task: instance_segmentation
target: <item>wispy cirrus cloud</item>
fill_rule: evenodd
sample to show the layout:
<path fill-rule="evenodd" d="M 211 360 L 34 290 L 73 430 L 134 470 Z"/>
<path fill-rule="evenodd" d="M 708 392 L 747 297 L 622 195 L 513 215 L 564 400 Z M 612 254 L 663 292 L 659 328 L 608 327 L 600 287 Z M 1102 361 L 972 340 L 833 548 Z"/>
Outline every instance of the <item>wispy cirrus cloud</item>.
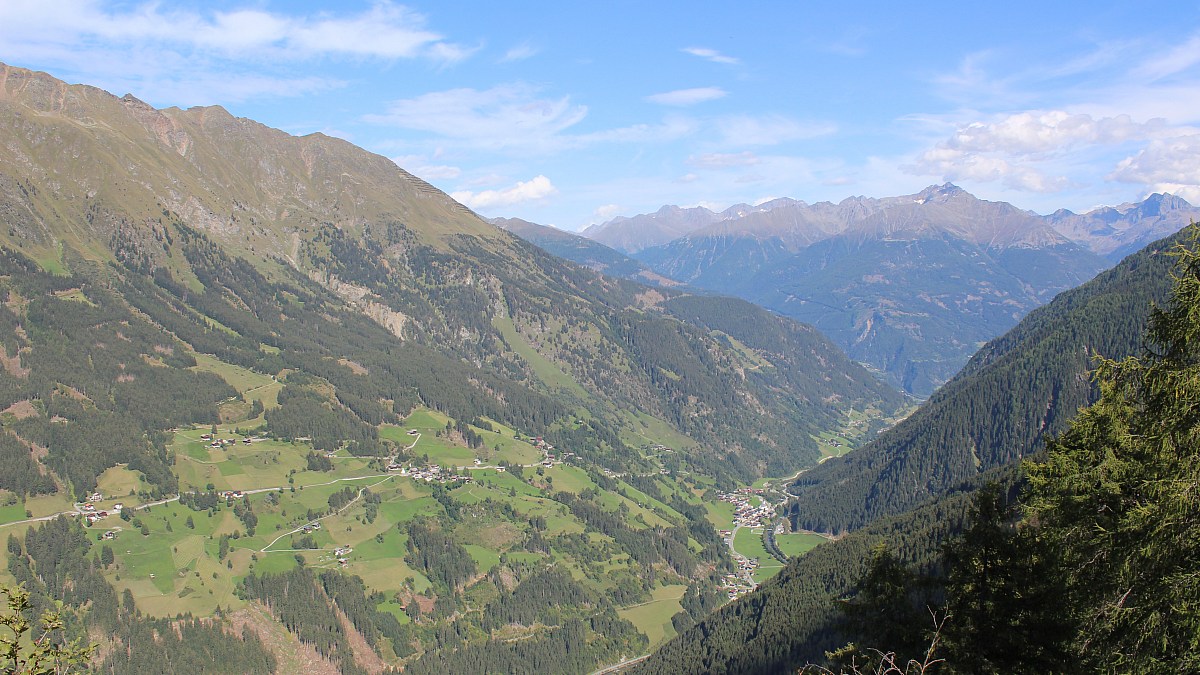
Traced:
<path fill-rule="evenodd" d="M 722 98 L 728 95 L 726 91 L 718 87 L 700 87 L 670 91 L 649 96 L 645 99 L 656 104 L 672 106 L 689 106 Z"/>
<path fill-rule="evenodd" d="M 33 42 L 72 44 L 101 49 L 108 41 L 151 41 L 172 51 L 187 49 L 213 53 L 275 55 L 286 52 L 291 57 L 347 55 L 360 57 L 462 59 L 473 50 L 446 41 L 443 36 L 427 28 L 425 16 L 387 1 L 377 2 L 364 12 L 342 15 L 327 13 L 303 16 L 290 15 L 255 9 L 204 12 L 165 9 L 158 3 L 149 2 L 132 6 L 115 6 L 95 0 L 61 0 L 52 4 L 33 0 L 11 0 L 0 5 L 0 21 L 6 28 L 1 44 L 10 45 Z"/>
<path fill-rule="evenodd" d="M 500 60 L 503 63 L 523 61 L 538 54 L 540 50 L 528 43 L 524 42 L 514 46 L 507 50 Z"/>
<path fill-rule="evenodd" d="M 556 135 L 581 121 L 587 114 L 587 106 L 573 104 L 568 97 L 550 98 L 541 97 L 538 88 L 524 84 L 508 84 L 482 90 L 467 88 L 428 93 L 412 98 L 393 101 L 385 113 L 365 116 L 366 121 L 426 132 L 450 139 L 469 142 L 473 147 L 491 149 L 522 147 L 533 149 L 550 149 L 561 144 Z"/>
<path fill-rule="evenodd" d="M 714 153 L 699 155 L 688 156 L 687 164 L 702 168 L 714 168 L 721 169 L 726 168 L 751 166 L 761 163 L 761 158 L 749 151 L 738 153 Z"/>
<path fill-rule="evenodd" d="M 477 48 L 454 43 L 430 28 L 424 15 L 385 0 L 376 2 L 361 12 L 288 14 L 255 8 L 228 11 L 173 8 L 157 2 L 109 3 L 98 0 L 61 0 L 51 3 L 34 0 L 7 0 L 0 5 L 0 54 L 55 68 L 102 86 L 138 91 L 141 96 L 177 104 L 225 102 L 258 98 L 301 95 L 344 85 L 339 79 L 298 73 L 304 63 L 319 59 L 422 60 L 441 67 L 468 59 Z"/>
<path fill-rule="evenodd" d="M 735 65 L 740 64 L 740 59 L 725 55 L 714 49 L 699 47 L 688 47 L 681 50 L 686 53 L 717 63 L 731 65 Z"/>
<path fill-rule="evenodd" d="M 528 181 L 520 181 L 509 187 L 478 192 L 466 191 L 456 191 L 451 193 L 451 197 L 472 209 L 487 209 L 493 207 L 507 206 L 544 199 L 557 193 L 557 189 L 545 175 L 539 175 Z"/>
<path fill-rule="evenodd" d="M 737 146 L 757 146 L 774 145 L 792 141 L 810 139 L 831 135 L 837 132 L 838 126 L 832 122 L 804 121 L 777 114 L 763 115 L 735 115 L 721 118 L 715 121 L 715 125 L 725 144 Z"/>

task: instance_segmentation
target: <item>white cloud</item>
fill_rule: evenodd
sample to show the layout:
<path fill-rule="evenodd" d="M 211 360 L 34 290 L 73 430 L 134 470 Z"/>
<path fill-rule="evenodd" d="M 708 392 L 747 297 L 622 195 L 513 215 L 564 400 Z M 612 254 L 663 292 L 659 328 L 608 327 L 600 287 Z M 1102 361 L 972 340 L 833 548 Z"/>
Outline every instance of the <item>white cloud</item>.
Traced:
<path fill-rule="evenodd" d="M 703 168 L 717 168 L 715 169 L 756 165 L 762 162 L 760 158 L 752 152 L 746 151 L 739 153 L 715 153 L 690 156 L 687 160 L 687 164 Z"/>
<path fill-rule="evenodd" d="M 1116 181 L 1146 185 L 1149 192 L 1169 192 L 1183 196 L 1190 201 L 1200 198 L 1200 133 L 1168 139 L 1154 140 L 1138 153 L 1122 160 L 1108 178 Z"/>
<path fill-rule="evenodd" d="M 1157 55 L 1142 62 L 1134 69 L 1133 74 L 1139 78 L 1153 81 L 1174 75 L 1189 69 L 1200 63 L 1200 36 L 1194 34 L 1189 40 L 1172 48 L 1164 54 Z"/>
<path fill-rule="evenodd" d="M 1097 119 L 1085 114 L 1072 114 L 1059 110 L 1044 112 L 1024 112 L 1008 116 L 993 123 L 972 123 L 958 130 L 956 134 L 941 145 L 946 148 L 966 153 L 979 152 L 1003 152 L 1015 155 L 1033 155 L 1060 151 L 1081 145 L 1100 144 L 1117 144 L 1133 139 L 1146 138 L 1162 132 L 1166 123 L 1159 118 L 1143 123 L 1135 123 L 1127 114 Z"/>
<path fill-rule="evenodd" d="M 329 58 L 366 59 L 423 59 L 443 66 L 466 59 L 475 49 L 456 45 L 428 27 L 424 16 L 386 0 L 379 0 L 360 12 L 293 14 L 262 9 L 208 10 L 202 2 L 199 9 L 177 9 L 159 2 L 113 3 L 96 0 L 4 0 L 0 5 L 0 52 L 6 59 L 38 64 L 94 84 L 136 92 L 147 99 L 183 105 L 244 100 L 263 97 L 300 96 L 343 84 L 331 78 L 321 79 L 298 71 L 306 60 Z"/>
<path fill-rule="evenodd" d="M 1082 157 L 1090 151 L 1179 134 L 1180 129 L 1169 127 L 1161 118 L 1139 123 L 1127 115 L 1102 117 L 1052 110 L 1024 112 L 1005 116 L 990 122 L 976 122 L 962 126 L 949 138 L 922 153 L 913 164 L 904 168 L 917 175 L 938 175 L 950 181 L 1000 182 L 1014 190 L 1043 193 L 1061 191 L 1076 184 L 1063 172 L 1070 155 Z"/>
<path fill-rule="evenodd" d="M 725 97 L 728 93 L 719 87 L 703 87 L 678 90 L 656 94 L 646 97 L 648 101 L 662 105 L 677 106 L 688 106 Z"/>
<path fill-rule="evenodd" d="M 696 120 L 683 116 L 667 116 L 658 124 L 639 124 L 576 134 L 566 133 L 587 116 L 587 106 L 573 104 L 569 97 L 545 98 L 535 86 L 518 83 L 497 86 L 487 90 L 461 89 L 427 93 L 417 97 L 392 102 L 385 113 L 364 116 L 367 122 L 426 132 L 440 137 L 437 142 L 475 151 L 519 151 L 537 154 L 546 154 L 604 144 L 637 144 L 666 143 L 695 133 L 702 127 Z"/>
<path fill-rule="evenodd" d="M 622 210 L 620 206 L 616 204 L 608 204 L 596 208 L 593 214 L 594 218 L 599 221 L 606 221 L 619 214 Z"/>
<path fill-rule="evenodd" d="M 792 141 L 816 138 L 836 133 L 837 128 L 836 124 L 825 122 L 805 122 L 779 115 L 772 114 L 759 116 L 743 115 L 722 118 L 716 121 L 717 130 L 723 137 L 726 144 L 743 146 L 752 145 L 766 146 Z"/>
<path fill-rule="evenodd" d="M 540 51 L 528 43 L 521 43 L 509 49 L 500 60 L 502 62 L 512 62 L 521 61 L 535 56 Z"/>
<path fill-rule="evenodd" d="M 450 196 L 461 203 L 473 209 L 484 209 L 500 206 L 509 206 L 525 202 L 541 200 L 556 193 L 556 189 L 548 178 L 543 175 L 539 175 L 528 181 L 518 183 L 514 186 L 497 190 L 488 190 L 479 192 L 461 191 L 452 192 Z"/>
<path fill-rule="evenodd" d="M 697 47 L 690 47 L 680 50 L 686 53 L 717 63 L 733 65 L 739 64 L 740 60 L 734 57 L 726 56 L 715 50 L 707 48 Z"/>
<path fill-rule="evenodd" d="M 392 157 L 392 161 L 410 173 L 428 181 L 458 178 L 462 172 L 459 167 L 447 165 L 430 164 L 427 158 L 417 155 Z"/>
<path fill-rule="evenodd" d="M 442 35 L 427 29 L 425 16 L 385 0 L 376 2 L 366 11 L 342 16 L 324 12 L 313 15 L 290 15 L 259 10 L 199 12 L 165 9 L 157 3 L 145 3 L 123 10 L 95 0 L 65 0 L 51 4 L 37 0 L 13 0 L 0 4 L 0 24 L 7 26 L 5 44 L 46 40 L 95 46 L 98 41 L 114 40 L 161 43 L 161 47 L 175 51 L 181 48 L 220 52 L 257 52 L 262 55 L 284 51 L 294 57 L 333 54 L 387 58 L 428 58 L 458 60 L 470 51 L 445 41 Z"/>
<path fill-rule="evenodd" d="M 386 114 L 366 116 L 367 121 L 437 134 L 448 138 L 468 140 L 476 147 L 497 149 L 518 146 L 544 146 L 556 144 L 555 135 L 581 121 L 587 114 L 587 106 L 573 105 L 567 96 L 556 99 L 539 98 L 536 88 L 521 84 L 499 86 L 485 91 L 464 88 L 425 94 L 418 97 L 391 102 Z"/>

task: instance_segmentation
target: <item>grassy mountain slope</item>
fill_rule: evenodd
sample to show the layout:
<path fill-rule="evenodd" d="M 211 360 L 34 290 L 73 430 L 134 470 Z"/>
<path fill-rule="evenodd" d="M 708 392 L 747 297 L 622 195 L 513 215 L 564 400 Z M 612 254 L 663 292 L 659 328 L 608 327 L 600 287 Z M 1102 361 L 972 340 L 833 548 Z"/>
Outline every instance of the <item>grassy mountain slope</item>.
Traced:
<path fill-rule="evenodd" d="M 127 654 L 178 614 L 221 617 L 219 624 L 278 645 L 273 654 L 292 669 L 296 649 L 346 673 L 402 664 L 416 672 L 529 663 L 528 654 L 572 653 L 545 666 L 575 672 L 673 635 L 673 615 L 706 612 L 731 559 L 707 516 L 716 491 L 770 472 L 779 475 L 817 461 L 816 437 L 842 425 L 850 411 L 887 415 L 904 402 L 813 331 L 740 301 L 715 300 L 613 279 L 561 260 L 487 223 L 385 159 L 321 135 L 295 138 L 217 109 L 155 110 L 140 102 L 5 66 L 0 80 L 0 207 L 6 227 L 0 233 L 0 366 L 0 526 L 15 535 L 1 554 L 9 578 L 26 583 L 41 607 L 65 599 L 74 630 L 113 636 L 107 654 Z M 78 503 L 95 490 L 106 516 L 87 519 Z M 154 672 L 154 664 L 111 663 L 125 672 Z M 219 629 L 202 640 L 236 650 Z"/>
<path fill-rule="evenodd" d="M 401 341 L 417 343 L 545 393 L 564 396 L 565 409 L 586 408 L 611 426 L 622 423 L 621 409 L 634 408 L 671 422 L 716 454 L 739 453 L 752 473 L 770 464 L 814 461 L 817 452 L 807 433 L 788 433 L 790 420 L 816 421 L 837 416 L 818 400 L 834 396 L 850 402 L 846 392 L 833 389 L 809 402 L 780 400 L 758 383 L 731 376 L 744 356 L 725 348 L 708 334 L 666 316 L 643 288 L 603 278 L 554 259 L 487 223 L 386 159 L 320 134 L 297 138 L 213 108 L 155 110 L 129 96 L 119 99 L 93 88 L 67 85 L 45 75 L 4 66 L 0 76 L 0 123 L 14 142 L 0 149 L 0 194 L 11 218 L 0 238 L 50 269 L 72 269 L 77 260 L 115 261 L 132 271 L 156 277 L 186 305 L 191 294 L 213 295 L 224 280 L 196 261 L 207 254 L 183 251 L 191 230 L 227 257 L 279 285 L 276 300 L 301 283 L 324 288 L 323 302 L 362 313 Z M 227 301 L 256 315 L 237 335 L 271 345 L 266 308 L 243 297 L 257 281 L 246 280 L 240 288 L 222 289 Z M 649 361 L 644 344 L 653 337 L 671 366 Z M 520 354 L 536 354 L 551 367 L 536 367 Z M 737 416 L 743 402 L 766 414 Z M 564 388 L 553 372 L 575 383 Z M 890 397 L 885 389 L 876 387 L 873 396 Z"/>

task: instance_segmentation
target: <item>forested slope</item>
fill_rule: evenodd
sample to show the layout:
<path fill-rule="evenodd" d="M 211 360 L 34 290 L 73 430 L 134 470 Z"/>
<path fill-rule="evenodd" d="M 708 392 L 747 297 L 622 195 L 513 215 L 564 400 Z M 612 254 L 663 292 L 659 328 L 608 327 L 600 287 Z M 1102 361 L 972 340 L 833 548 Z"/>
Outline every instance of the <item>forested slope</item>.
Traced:
<path fill-rule="evenodd" d="M 1117 358 L 1140 353 L 1149 303 L 1163 301 L 1169 289 L 1172 258 L 1161 253 L 1181 240 L 1179 234 L 1151 245 L 1085 285 L 1062 294 L 1049 304 L 1036 310 L 1008 333 L 986 344 L 961 372 L 908 418 L 871 443 L 843 457 L 826 462 L 802 475 L 791 489 L 797 496 L 790 513 L 797 527 L 837 533 L 861 527 L 879 517 L 903 512 L 987 470 L 1039 452 L 1047 436 L 1061 432 L 1079 408 L 1096 399 L 1097 391 L 1088 374 L 1097 355 Z"/>
<path fill-rule="evenodd" d="M 1164 255 L 1191 234 L 1188 230 L 1127 259 L 1116 269 L 1037 312 L 973 361 L 971 368 L 925 408 L 953 410 L 959 396 L 963 411 L 977 411 L 958 432 L 969 438 L 993 439 L 998 450 L 1025 437 L 997 432 L 975 397 L 991 391 L 991 415 L 1008 415 L 1042 368 L 1081 385 L 1075 396 L 1095 397 L 1084 369 L 1056 368 L 1056 353 L 1072 367 L 1066 345 L 1088 344 L 1143 357 L 1104 365 L 1104 399 L 1076 419 L 1077 408 L 1059 411 L 1050 453 L 1036 453 L 1046 463 L 1001 464 L 988 470 L 972 470 L 915 507 L 911 497 L 884 508 L 861 508 L 852 516 L 868 524 L 791 562 L 779 576 L 670 641 L 637 668 L 636 673 L 783 673 L 827 661 L 826 654 L 854 642 L 860 666 L 874 666 L 887 651 L 920 660 L 932 641 L 947 672 L 1123 672 L 1112 664 L 1125 663 L 1138 672 L 1183 672 L 1176 666 L 1195 662 L 1186 645 L 1194 643 L 1195 611 L 1188 609 L 1196 570 L 1192 518 L 1167 516 L 1196 510 L 1179 476 L 1194 473 L 1187 460 L 1195 454 L 1195 305 L 1199 264 L 1191 253 L 1179 300 L 1155 319 L 1152 345 L 1144 342 L 1152 302 L 1163 303 L 1170 294 L 1176 256 Z M 928 435 L 948 420 L 941 411 L 921 428 L 929 439 L 949 437 Z M 864 450 L 877 453 L 908 422 Z M 1023 524 L 1017 493 L 1034 509 Z M 1026 439 L 1023 453 L 1014 450 L 1014 458 L 1035 453 Z M 1053 432 L 1038 428 L 1038 444 Z M 1125 606 L 1130 593 L 1144 599 Z M 1137 325 L 1136 341 L 1125 334 Z"/>

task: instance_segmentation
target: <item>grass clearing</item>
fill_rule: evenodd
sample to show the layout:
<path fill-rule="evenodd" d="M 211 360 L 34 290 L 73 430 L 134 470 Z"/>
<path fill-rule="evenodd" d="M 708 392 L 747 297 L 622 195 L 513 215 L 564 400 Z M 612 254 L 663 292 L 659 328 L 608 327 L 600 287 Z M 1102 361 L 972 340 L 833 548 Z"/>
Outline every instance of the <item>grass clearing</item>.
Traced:
<path fill-rule="evenodd" d="M 530 367 L 537 378 L 552 388 L 564 390 L 574 394 L 585 400 L 591 396 L 571 377 L 565 373 L 555 364 L 544 357 L 519 334 L 510 317 L 505 315 L 493 318 L 492 324 L 501 334 L 505 341 Z"/>
<path fill-rule="evenodd" d="M 798 556 L 806 553 L 819 545 L 831 541 L 827 538 L 817 534 L 806 533 L 776 534 L 775 541 L 781 552 L 790 557 Z"/>
<path fill-rule="evenodd" d="M 193 353 L 197 365 L 192 368 L 194 370 L 213 373 L 219 376 L 240 393 L 274 383 L 274 377 L 255 372 L 240 366 L 224 362 L 211 355 L 200 353 Z"/>
<path fill-rule="evenodd" d="M 704 502 L 704 506 L 707 512 L 706 516 L 710 523 L 718 530 L 733 530 L 735 506 L 732 503 L 723 501 L 715 502 Z"/>
<path fill-rule="evenodd" d="M 650 647 L 655 647 L 676 634 L 670 618 L 683 609 L 680 602 L 686 589 L 687 585 L 669 585 L 655 588 L 650 601 L 618 610 L 618 615 L 636 625 L 637 629 L 648 637 Z"/>

